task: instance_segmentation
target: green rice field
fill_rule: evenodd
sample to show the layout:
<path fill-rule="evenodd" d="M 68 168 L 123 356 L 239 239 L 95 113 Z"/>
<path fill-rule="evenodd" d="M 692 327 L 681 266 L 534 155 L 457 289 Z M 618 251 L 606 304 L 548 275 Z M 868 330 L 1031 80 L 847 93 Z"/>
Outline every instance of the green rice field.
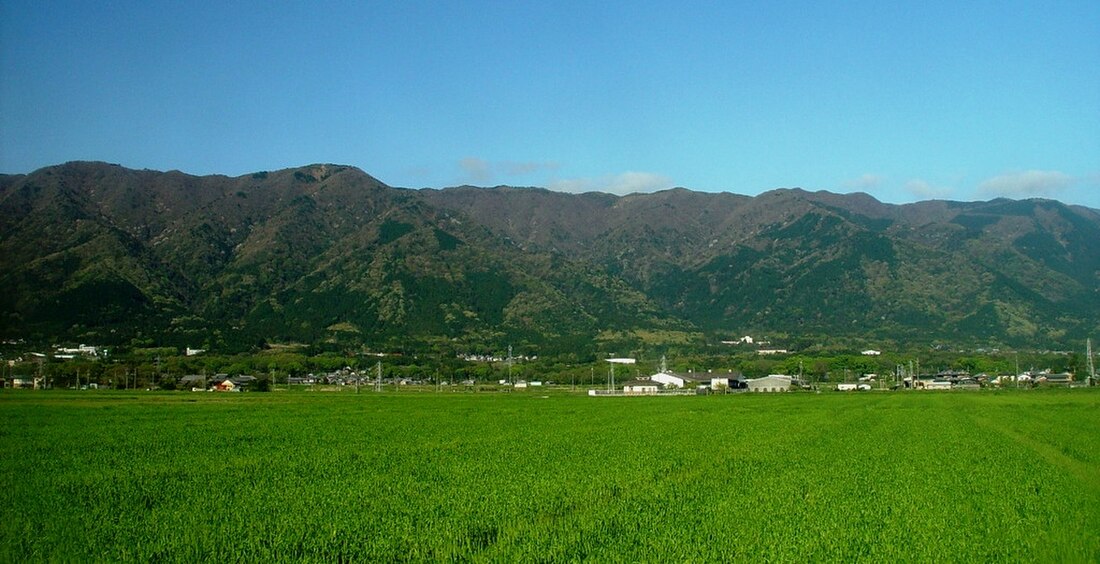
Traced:
<path fill-rule="evenodd" d="M 562 391 L 497 393 L 289 392 L 239 394 L 3 391 L 0 401 L 0 562 L 46 561 L 622 561 L 940 561 L 1100 562 L 1100 393 L 1094 389 L 1014 392 L 804 393 L 695 397 L 594 398 Z"/>

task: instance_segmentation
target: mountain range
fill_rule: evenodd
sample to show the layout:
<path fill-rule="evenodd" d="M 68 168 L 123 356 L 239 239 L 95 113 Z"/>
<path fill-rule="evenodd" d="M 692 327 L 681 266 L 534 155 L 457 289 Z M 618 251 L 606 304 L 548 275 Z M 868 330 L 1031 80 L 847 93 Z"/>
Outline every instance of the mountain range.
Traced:
<path fill-rule="evenodd" d="M 891 206 L 866 195 L 779 189 L 753 197 L 678 189 L 619 197 L 601 193 L 572 194 L 517 187 L 422 189 L 392 188 L 354 167 L 324 164 L 232 177 L 130 169 L 105 163 L 72 162 L 21 175 L 0 175 L 0 337 L 109 344 L 190 346 L 234 351 L 281 342 L 329 343 L 377 349 L 498 350 L 509 342 L 544 351 L 576 351 L 678 342 L 710 343 L 742 335 L 766 335 L 797 348 L 833 341 L 1049 347 L 1073 346 L 1100 328 L 1100 211 L 1050 200 L 933 201 Z"/>

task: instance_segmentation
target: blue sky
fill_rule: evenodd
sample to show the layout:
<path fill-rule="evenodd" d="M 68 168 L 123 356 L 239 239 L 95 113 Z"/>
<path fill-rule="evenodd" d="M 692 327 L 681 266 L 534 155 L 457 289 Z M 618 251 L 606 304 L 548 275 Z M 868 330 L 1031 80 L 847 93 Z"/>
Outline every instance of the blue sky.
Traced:
<path fill-rule="evenodd" d="M 589 2 L 149 2 L 61 2 L 0 1 L 0 172 L 21 173 L 71 160 L 101 160 L 138 168 L 235 175 L 320 162 L 356 165 L 390 185 L 408 187 L 505 184 L 622 193 L 673 187 L 752 194 L 779 187 L 868 192 L 884 201 L 1049 197 L 1100 209 L 1100 2 Z"/>

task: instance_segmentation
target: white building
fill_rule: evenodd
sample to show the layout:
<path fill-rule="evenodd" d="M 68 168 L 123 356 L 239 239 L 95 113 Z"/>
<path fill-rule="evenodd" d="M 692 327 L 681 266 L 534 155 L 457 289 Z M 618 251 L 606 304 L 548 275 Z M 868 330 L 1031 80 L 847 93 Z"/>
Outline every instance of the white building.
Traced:
<path fill-rule="evenodd" d="M 739 373 L 738 374 L 730 373 L 722 375 L 710 377 L 710 385 L 711 389 L 716 390 L 724 388 L 729 389 L 745 389 L 747 385 L 743 376 Z"/>
<path fill-rule="evenodd" d="M 82 344 L 75 348 L 57 347 L 55 357 L 58 358 L 72 359 L 76 355 L 98 356 L 99 352 L 99 347 Z"/>
<path fill-rule="evenodd" d="M 877 356 L 881 355 L 881 351 L 868 349 L 870 350 L 865 350 L 861 352 L 862 355 L 867 356 Z"/>
<path fill-rule="evenodd" d="M 664 372 L 660 372 L 650 376 L 650 381 L 666 386 L 681 388 L 685 386 L 686 381 L 681 377 L 672 373 Z"/>
<path fill-rule="evenodd" d="M 711 388 L 728 387 L 730 383 L 730 377 L 726 376 L 722 376 L 720 377 L 712 377 L 710 380 L 710 384 Z"/>
<path fill-rule="evenodd" d="M 693 373 L 685 374 L 677 374 L 663 371 L 650 376 L 650 380 L 669 387 L 680 388 L 684 388 L 690 385 L 697 385 L 709 381 L 709 374 L 705 374 L 697 375 Z"/>
<path fill-rule="evenodd" d="M 650 380 L 645 380 L 640 379 L 636 380 L 632 380 L 624 384 L 623 391 L 625 395 L 657 395 L 659 388 L 659 384 Z"/>
<path fill-rule="evenodd" d="M 792 382 L 792 377 L 788 375 L 773 374 L 760 378 L 747 380 L 748 392 L 785 392 L 790 390 Z"/>
<path fill-rule="evenodd" d="M 648 380 L 667 387 L 684 388 L 691 384 L 697 385 L 705 383 L 709 380 L 709 375 L 696 376 L 694 373 L 682 374 L 677 374 L 668 370 L 667 365 L 667 359 L 662 355 L 659 372 L 649 377 Z"/>

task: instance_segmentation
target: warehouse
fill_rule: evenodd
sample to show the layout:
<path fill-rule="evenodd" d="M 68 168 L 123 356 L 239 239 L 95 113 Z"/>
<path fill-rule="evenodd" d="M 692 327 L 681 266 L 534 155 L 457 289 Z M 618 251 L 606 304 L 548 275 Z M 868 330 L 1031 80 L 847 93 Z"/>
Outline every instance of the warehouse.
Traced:
<path fill-rule="evenodd" d="M 792 381 L 792 377 L 788 375 L 772 374 L 765 377 L 747 380 L 748 392 L 785 392 L 790 390 Z"/>

